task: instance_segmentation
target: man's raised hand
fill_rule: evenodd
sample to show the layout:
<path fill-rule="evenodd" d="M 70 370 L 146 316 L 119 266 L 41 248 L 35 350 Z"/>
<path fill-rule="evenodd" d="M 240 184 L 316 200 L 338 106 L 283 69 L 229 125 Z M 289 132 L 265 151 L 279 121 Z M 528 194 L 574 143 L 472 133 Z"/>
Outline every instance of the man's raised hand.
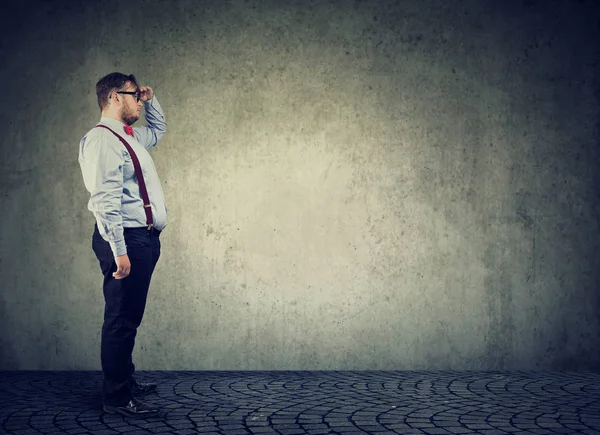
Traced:
<path fill-rule="evenodd" d="M 147 86 L 143 86 L 139 88 L 140 96 L 140 100 L 142 101 L 146 101 L 150 100 L 153 96 L 153 91 L 151 87 Z"/>

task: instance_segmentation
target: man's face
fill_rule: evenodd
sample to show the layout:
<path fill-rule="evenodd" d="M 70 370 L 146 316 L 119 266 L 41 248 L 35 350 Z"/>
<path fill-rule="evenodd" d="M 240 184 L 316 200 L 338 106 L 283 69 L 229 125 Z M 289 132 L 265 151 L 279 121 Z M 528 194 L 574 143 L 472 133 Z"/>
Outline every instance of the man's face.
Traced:
<path fill-rule="evenodd" d="M 132 125 L 139 119 L 140 115 L 142 102 L 140 101 L 136 101 L 135 95 L 125 94 L 119 94 L 122 98 L 121 115 L 121 119 L 128 125 Z M 126 88 L 122 91 L 131 92 L 135 92 L 140 90 L 130 82 L 128 82 Z"/>

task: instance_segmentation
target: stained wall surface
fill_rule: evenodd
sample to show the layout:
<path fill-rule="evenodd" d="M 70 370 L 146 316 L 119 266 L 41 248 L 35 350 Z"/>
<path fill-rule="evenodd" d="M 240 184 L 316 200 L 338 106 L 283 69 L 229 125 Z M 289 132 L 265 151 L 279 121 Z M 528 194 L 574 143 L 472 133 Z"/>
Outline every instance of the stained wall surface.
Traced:
<path fill-rule="evenodd" d="M 135 74 L 141 83 L 152 86 L 168 120 L 168 133 L 151 154 L 164 187 L 169 224 L 161 236 L 162 254 L 152 280 L 145 317 L 138 332 L 134 360 L 139 370 L 223 370 L 596 369 L 600 368 L 598 154 L 599 125 L 598 16 L 593 1 L 348 1 L 74 1 L 25 1 L 2 9 L 0 135 L 0 369 L 99 369 L 103 310 L 102 277 L 90 244 L 94 222 L 77 158 L 80 138 L 100 119 L 94 87 L 99 77 L 114 71 Z"/>

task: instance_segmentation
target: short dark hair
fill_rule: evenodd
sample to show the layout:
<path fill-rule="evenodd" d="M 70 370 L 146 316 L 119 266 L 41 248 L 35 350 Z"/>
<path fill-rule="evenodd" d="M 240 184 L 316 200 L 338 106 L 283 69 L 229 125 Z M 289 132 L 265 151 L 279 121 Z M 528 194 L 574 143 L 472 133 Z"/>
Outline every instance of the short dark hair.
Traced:
<path fill-rule="evenodd" d="M 117 72 L 113 72 L 103 77 L 97 82 L 96 87 L 97 100 L 101 111 L 108 105 L 110 93 L 121 90 L 125 87 L 127 82 L 132 82 L 137 87 L 139 87 L 135 77 L 133 74 L 127 75 Z"/>

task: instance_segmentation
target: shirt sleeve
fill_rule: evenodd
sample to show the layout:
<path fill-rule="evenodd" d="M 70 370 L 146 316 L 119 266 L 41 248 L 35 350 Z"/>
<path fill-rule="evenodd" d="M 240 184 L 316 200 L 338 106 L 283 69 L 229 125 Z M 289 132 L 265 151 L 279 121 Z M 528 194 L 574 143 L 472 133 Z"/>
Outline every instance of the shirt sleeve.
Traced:
<path fill-rule="evenodd" d="M 145 118 L 148 126 L 143 127 L 136 127 L 133 129 L 136 140 L 148 150 L 156 146 L 166 132 L 166 119 L 159 103 L 155 95 L 149 100 L 144 102 L 145 112 Z"/>
<path fill-rule="evenodd" d="M 123 231 L 123 221 L 121 213 L 121 202 L 123 190 L 123 167 L 125 163 L 125 157 L 122 149 L 115 140 L 110 140 L 104 135 L 95 135 L 92 137 L 88 137 L 85 143 L 85 157 L 84 170 L 87 180 L 86 184 L 91 196 L 88 207 L 96 219 L 99 232 L 103 238 L 108 242 L 115 257 L 127 254 Z"/>

